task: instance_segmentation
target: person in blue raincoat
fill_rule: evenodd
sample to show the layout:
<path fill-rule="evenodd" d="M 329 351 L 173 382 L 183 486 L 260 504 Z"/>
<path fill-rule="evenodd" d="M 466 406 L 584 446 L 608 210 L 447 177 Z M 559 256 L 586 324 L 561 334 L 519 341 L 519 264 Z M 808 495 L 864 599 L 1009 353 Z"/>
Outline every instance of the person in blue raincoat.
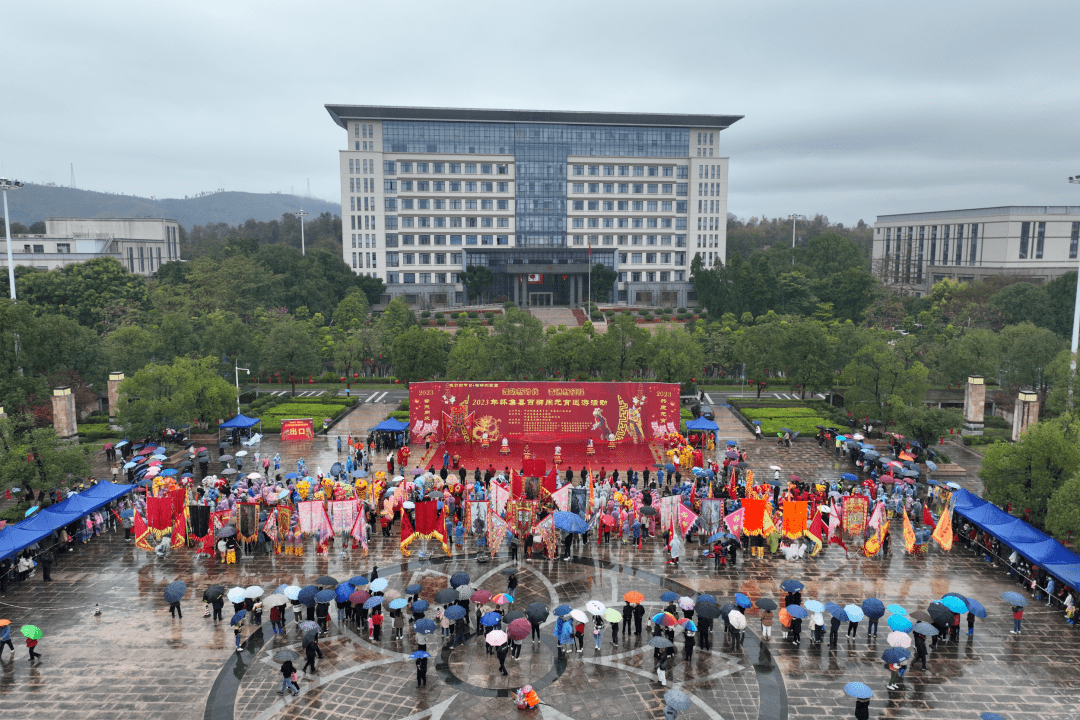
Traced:
<path fill-rule="evenodd" d="M 464 538 L 464 527 L 463 522 L 460 520 L 456 523 L 454 535 L 455 535 L 456 544 L 459 548 L 463 546 Z"/>

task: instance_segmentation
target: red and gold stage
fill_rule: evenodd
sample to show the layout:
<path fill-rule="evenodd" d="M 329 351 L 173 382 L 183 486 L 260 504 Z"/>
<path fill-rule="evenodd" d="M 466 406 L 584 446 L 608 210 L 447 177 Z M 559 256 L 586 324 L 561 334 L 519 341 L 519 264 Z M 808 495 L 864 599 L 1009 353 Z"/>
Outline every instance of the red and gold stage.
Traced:
<path fill-rule="evenodd" d="M 665 435 L 679 431 L 679 385 L 666 383 L 478 382 L 411 382 L 410 387 L 410 430 L 412 443 L 440 443 L 430 462 L 441 468 L 444 450 L 469 470 L 491 466 L 521 470 L 524 459 L 542 460 L 548 472 L 554 465 L 562 475 L 568 466 L 578 473 L 582 467 L 607 470 L 651 467 L 661 456 L 655 445 L 661 444 Z"/>

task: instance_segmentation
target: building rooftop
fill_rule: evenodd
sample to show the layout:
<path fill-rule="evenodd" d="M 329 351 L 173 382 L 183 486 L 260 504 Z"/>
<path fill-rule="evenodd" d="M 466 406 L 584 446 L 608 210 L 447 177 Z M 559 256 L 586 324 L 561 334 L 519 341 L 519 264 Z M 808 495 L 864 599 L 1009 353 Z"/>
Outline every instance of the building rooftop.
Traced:
<path fill-rule="evenodd" d="M 1002 206 L 972 209 L 923 212 L 902 214 L 882 215 L 877 216 L 878 223 L 944 219 L 971 217 L 982 217 L 1008 215 L 1080 215 L 1080 206 Z"/>
<path fill-rule="evenodd" d="M 715 127 L 726 128 L 744 116 L 719 115 L 601 112 L 442 108 L 348 105 L 327 105 L 326 108 L 336 123 L 345 129 L 350 120 L 398 120 L 429 121 L 595 125 L 685 127 Z"/>

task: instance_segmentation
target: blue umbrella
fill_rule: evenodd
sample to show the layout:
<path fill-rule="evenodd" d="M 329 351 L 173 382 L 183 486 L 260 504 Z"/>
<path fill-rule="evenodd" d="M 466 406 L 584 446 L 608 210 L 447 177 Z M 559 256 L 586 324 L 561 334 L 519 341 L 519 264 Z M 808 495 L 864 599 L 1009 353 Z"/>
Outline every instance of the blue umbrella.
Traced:
<path fill-rule="evenodd" d="M 906 616 L 907 612 L 905 608 L 896 604 L 891 604 L 885 609 L 892 614 Z"/>
<path fill-rule="evenodd" d="M 807 609 L 799 605 L 790 605 L 786 607 L 787 612 L 794 618 L 804 619 L 808 617 Z"/>
<path fill-rule="evenodd" d="M 350 584 L 357 588 L 359 588 L 368 584 L 368 579 L 364 576 L 355 576 L 348 580 L 348 584 Z"/>
<path fill-rule="evenodd" d="M 416 633 L 423 635 L 433 634 L 436 630 L 437 627 L 433 620 L 425 618 L 416 622 L 414 628 Z"/>
<path fill-rule="evenodd" d="M 737 445 L 737 441 L 733 440 L 728 440 L 726 443 L 728 447 L 733 447 Z"/>
<path fill-rule="evenodd" d="M 925 464 L 930 471 L 935 472 L 937 471 L 937 467 L 936 463 L 930 460 L 927 460 Z"/>
<path fill-rule="evenodd" d="M 931 636 L 938 635 L 939 633 L 938 629 L 931 624 L 924 622 L 918 622 L 913 626 L 913 630 L 918 633 L 927 636 Z"/>
<path fill-rule="evenodd" d="M 315 598 L 319 591 L 319 589 L 314 585 L 307 585 L 300 590 L 297 599 L 300 603 L 306 606 L 311 606 L 315 604 Z"/>
<path fill-rule="evenodd" d="M 430 658 L 431 656 L 430 654 L 424 651 L 414 651 L 409 657 L 409 659 L 415 659 L 413 660 L 419 659 Z"/>
<path fill-rule="evenodd" d="M 687 620 L 686 622 L 681 624 L 681 626 L 684 632 L 697 632 L 698 628 L 696 624 L 691 620 Z"/>
<path fill-rule="evenodd" d="M 168 584 L 164 591 L 164 599 L 170 603 L 177 602 L 186 594 L 187 586 L 183 581 L 177 580 Z"/>
<path fill-rule="evenodd" d="M 696 603 L 709 602 L 717 604 L 715 597 L 710 594 L 701 594 L 696 598 Z"/>
<path fill-rule="evenodd" d="M 812 599 L 805 601 L 804 606 L 808 611 L 818 613 L 825 611 L 825 606 L 821 602 Z"/>
<path fill-rule="evenodd" d="M 134 461 L 128 461 L 123 467 L 123 469 L 128 470 L 134 468 L 138 464 Z"/>
<path fill-rule="evenodd" d="M 955 613 L 961 614 L 968 612 L 968 608 L 966 602 L 962 599 L 952 596 L 946 596 L 941 599 L 942 604 Z"/>
<path fill-rule="evenodd" d="M 901 663 L 910 658 L 911 652 L 905 648 L 897 647 L 890 647 L 882 654 L 882 660 L 887 663 Z"/>
<path fill-rule="evenodd" d="M 844 692 L 848 695 L 857 699 L 868 699 L 873 697 L 873 692 L 866 684 L 859 682 L 848 682 L 844 688 Z"/>
<path fill-rule="evenodd" d="M 786 592 L 797 592 L 803 590 L 805 586 L 799 581 L 793 579 L 789 579 L 782 582 L 780 588 Z"/>
<path fill-rule="evenodd" d="M 980 715 L 980 720 L 1006 720 L 1004 717 L 998 714 L 990 712 L 985 712 Z"/>
<path fill-rule="evenodd" d="M 825 610 L 831 615 L 835 617 L 839 613 L 845 612 L 841 606 L 836 603 L 832 602 L 826 602 L 825 605 Z"/>
<path fill-rule="evenodd" d="M 455 589 L 463 585 L 467 585 L 471 579 L 467 572 L 457 572 L 452 575 L 450 579 L 450 585 Z"/>
<path fill-rule="evenodd" d="M 1011 591 L 1002 592 L 1000 597 L 1011 605 L 1023 607 L 1028 606 L 1028 600 L 1018 593 Z"/>
<path fill-rule="evenodd" d="M 660 597 L 661 601 L 669 602 L 673 602 L 679 599 L 679 595 L 672 591 L 665 591 Z"/>
<path fill-rule="evenodd" d="M 481 624 L 486 627 L 496 626 L 502 622 L 502 616 L 498 613 L 493 611 L 484 614 L 481 618 Z"/>
<path fill-rule="evenodd" d="M 247 611 L 245 610 L 240 610 L 232 617 L 229 624 L 235 626 L 240 622 L 246 617 Z"/>
<path fill-rule="evenodd" d="M 300 477 L 298 473 L 292 472 L 285 474 L 284 478 L 287 480 L 294 479 Z"/>
<path fill-rule="evenodd" d="M 942 484 L 936 480 L 935 480 L 931 478 L 927 480 L 927 484 L 931 486 L 941 486 Z"/>
<path fill-rule="evenodd" d="M 419 599 L 413 602 L 412 609 L 414 613 L 421 613 L 426 611 L 429 607 L 429 602 Z"/>
<path fill-rule="evenodd" d="M 587 531 L 588 527 L 584 519 L 577 514 L 563 511 L 556 511 L 554 514 L 554 524 L 557 529 L 572 533 L 583 533 Z"/>
<path fill-rule="evenodd" d="M 451 620 L 457 620 L 465 617 L 466 613 L 466 609 L 458 605 L 453 605 L 446 610 L 444 614 L 445 617 Z"/>
<path fill-rule="evenodd" d="M 408 602 L 405 598 L 396 598 L 390 602 L 388 607 L 392 610 L 396 610 L 404 608 L 407 606 Z"/>
<path fill-rule="evenodd" d="M 164 476 L 173 476 L 178 474 L 178 470 L 169 468 L 159 473 Z"/>
<path fill-rule="evenodd" d="M 422 590 L 422 584 L 414 583 L 409 585 L 405 588 L 405 592 L 410 595 L 414 595 L 419 594 Z"/>
<path fill-rule="evenodd" d="M 318 592 L 314 598 L 317 603 L 328 603 L 335 600 L 337 596 L 336 594 L 336 590 L 325 589 Z"/>
<path fill-rule="evenodd" d="M 32 507 L 26 511 L 24 517 L 28 517 L 39 509 L 39 506 L 34 506 Z"/>
<path fill-rule="evenodd" d="M 125 508 L 120 511 L 121 518 L 130 518 L 134 517 L 134 512 L 132 508 Z"/>
<path fill-rule="evenodd" d="M 877 619 L 883 616 L 885 611 L 885 606 L 878 598 L 869 598 L 864 600 L 861 607 L 866 617 L 873 619 Z"/>
<path fill-rule="evenodd" d="M 750 608 L 752 605 L 750 598 L 746 595 L 742 593 L 735 593 L 735 602 L 738 607 L 745 608 Z"/>
<path fill-rule="evenodd" d="M 949 488 L 953 490 L 957 490 L 962 489 L 960 485 L 954 482 L 947 482 L 946 485 Z"/>
<path fill-rule="evenodd" d="M 377 578 L 370 583 L 370 589 L 373 593 L 376 592 L 381 592 L 388 587 L 388 580 L 385 578 Z"/>
<path fill-rule="evenodd" d="M 340 583 L 334 591 L 337 602 L 342 603 L 347 602 L 350 595 L 355 591 L 355 587 L 348 583 Z"/>
<path fill-rule="evenodd" d="M 855 474 L 849 473 L 844 473 L 840 476 L 844 481 L 854 482 L 858 482 L 859 478 Z"/>
<path fill-rule="evenodd" d="M 369 610 L 380 606 L 384 600 L 384 596 L 374 596 L 365 601 L 363 607 Z"/>
<path fill-rule="evenodd" d="M 557 617 L 562 617 L 568 615 L 572 612 L 572 608 L 569 606 L 564 604 L 560 605 L 554 609 L 553 614 Z"/>
<path fill-rule="evenodd" d="M 970 598 L 966 598 L 966 604 L 969 612 L 970 612 L 979 618 L 986 618 L 987 614 L 985 609 L 979 601 L 969 597 Z"/>
<path fill-rule="evenodd" d="M 887 623 L 891 630 L 902 632 L 910 632 L 913 626 L 911 620 L 904 616 L 898 615 L 893 615 L 888 618 Z"/>
<path fill-rule="evenodd" d="M 752 420 L 752 424 L 757 425 L 762 425 L 762 421 L 758 420 L 754 420 L 753 422 Z"/>

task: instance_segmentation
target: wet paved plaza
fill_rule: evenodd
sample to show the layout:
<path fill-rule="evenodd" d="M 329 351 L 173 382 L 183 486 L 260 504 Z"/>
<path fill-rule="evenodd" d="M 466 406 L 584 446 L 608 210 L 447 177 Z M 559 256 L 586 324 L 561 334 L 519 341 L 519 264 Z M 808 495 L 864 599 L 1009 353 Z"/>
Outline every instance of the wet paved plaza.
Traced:
<path fill-rule="evenodd" d="M 399 720 L 520 717 L 507 692 L 527 681 L 538 688 L 541 718 L 663 718 L 663 689 L 656 680 L 648 635 L 621 637 L 616 648 L 607 632 L 598 652 L 587 634 L 584 652 L 558 658 L 548 622 L 539 645 L 525 639 L 520 660 L 507 660 L 508 677 L 502 677 L 476 637 L 452 651 L 439 647 L 440 635 L 433 636 L 427 688 L 416 689 L 415 665 L 406 658 L 415 647 L 415 635 L 372 643 L 351 625 L 332 622 L 315 675 L 301 676 L 300 697 L 280 696 L 281 676 L 270 656 L 282 647 L 300 648 L 295 623 L 281 636 L 247 625 L 245 652 L 234 653 L 231 628 L 203 617 L 202 590 L 210 584 L 274 587 L 282 583 L 304 584 L 325 573 L 341 579 L 370 572 L 373 562 L 395 590 L 419 581 L 428 601 L 454 571 L 468 571 L 474 585 L 494 591 L 505 590 L 506 548 L 494 562 L 480 564 L 467 555 L 401 563 L 396 539 L 374 538 L 370 555 L 243 558 L 228 568 L 181 551 L 164 561 L 137 549 L 119 533 L 104 536 L 61 557 L 48 584 L 37 575 L 0 598 L 0 616 L 42 627 L 41 660 L 31 665 L 15 631 L 16 653 L 0 658 L 0 717 L 265 720 L 274 718 Z M 695 650 L 690 662 L 683 661 L 681 633 L 676 637 L 677 661 L 667 683 L 686 692 L 693 704 L 678 717 L 732 720 L 853 717 L 854 702 L 842 694 L 844 683 L 859 679 L 875 689 L 871 718 L 972 718 L 991 710 L 1011 719 L 1073 718 L 1080 690 L 1075 664 L 1076 637 L 1059 612 L 1033 602 L 1025 614 L 1023 635 L 1012 635 L 1009 609 L 997 595 L 1018 588 L 1003 573 L 961 547 L 923 557 L 848 558 L 835 546 L 808 561 L 752 560 L 716 572 L 693 543 L 677 569 L 663 564 L 662 545 L 651 539 L 641 550 L 619 543 L 579 548 L 573 561 L 521 561 L 515 608 L 534 602 L 581 607 L 592 598 L 620 608 L 623 592 L 641 590 L 649 611 L 661 610 L 660 592 L 710 592 L 726 603 L 736 591 L 782 601 L 779 583 L 790 576 L 807 584 L 804 598 L 848 604 L 872 595 L 915 611 L 951 591 L 981 599 L 991 615 L 957 643 L 946 643 L 931 653 L 926 672 L 916 666 L 907 672 L 900 690 L 890 692 L 880 657 L 887 634 L 867 641 L 863 622 L 856 640 L 841 639 L 837 647 L 785 644 L 778 621 L 771 640 L 761 641 L 755 611 L 751 611 L 745 646 L 732 649 L 716 632 L 712 651 Z M 790 449 L 750 441 L 753 468 L 775 463 L 804 477 L 834 477 L 842 469 L 812 441 Z M 174 578 L 188 582 L 183 619 L 171 619 L 161 591 Z M 355 427 L 375 424 L 358 414 Z M 977 478 L 959 479 L 976 490 Z"/>

